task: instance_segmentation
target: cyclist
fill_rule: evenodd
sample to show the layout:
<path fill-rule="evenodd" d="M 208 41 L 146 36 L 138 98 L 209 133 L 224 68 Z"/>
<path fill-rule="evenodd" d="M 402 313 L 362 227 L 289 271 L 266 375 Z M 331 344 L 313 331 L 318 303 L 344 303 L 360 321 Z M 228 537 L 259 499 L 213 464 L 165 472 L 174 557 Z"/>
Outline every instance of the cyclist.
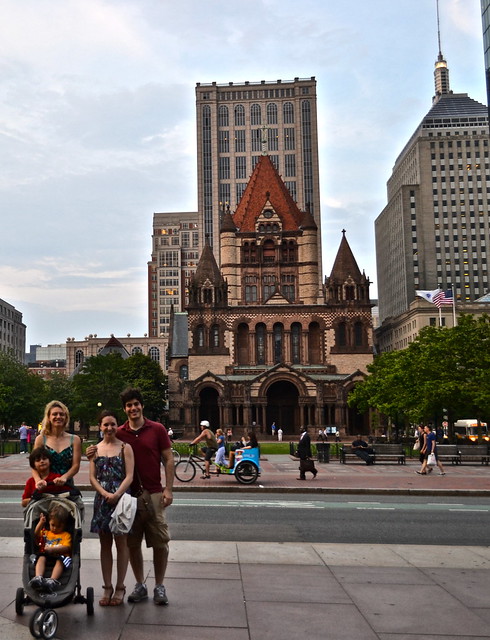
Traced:
<path fill-rule="evenodd" d="M 189 444 L 193 445 L 204 440 L 206 442 L 206 446 L 202 447 L 201 450 L 205 457 L 205 471 L 201 478 L 205 479 L 210 479 L 210 463 L 212 458 L 218 449 L 217 441 L 215 435 L 211 430 L 209 421 L 203 419 L 200 424 L 201 433 Z"/>

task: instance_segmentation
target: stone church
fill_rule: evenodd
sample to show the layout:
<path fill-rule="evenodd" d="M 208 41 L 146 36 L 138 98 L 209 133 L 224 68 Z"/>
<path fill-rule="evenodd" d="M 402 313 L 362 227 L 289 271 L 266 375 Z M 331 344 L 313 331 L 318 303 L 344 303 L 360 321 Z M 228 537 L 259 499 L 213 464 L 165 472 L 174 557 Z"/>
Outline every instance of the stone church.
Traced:
<path fill-rule="evenodd" d="M 319 267 L 317 226 L 309 211 L 300 211 L 268 156 L 261 155 L 235 213 L 223 210 L 220 229 L 220 269 L 209 245 L 205 245 L 189 290 L 189 303 L 185 313 L 172 312 L 169 341 L 169 424 L 189 435 L 195 433 L 201 419 L 208 419 L 213 429 L 231 427 L 235 436 L 253 427 L 259 433 L 269 433 L 272 422 L 282 427 L 285 435 L 298 434 L 301 426 L 310 427 L 312 431 L 327 427 L 332 432 L 339 430 L 341 434 L 368 433 L 368 418 L 347 407 L 347 394 L 366 373 L 366 367 L 372 360 L 372 321 L 368 277 L 360 271 L 343 230 L 337 255 L 330 276 L 322 283 Z"/>

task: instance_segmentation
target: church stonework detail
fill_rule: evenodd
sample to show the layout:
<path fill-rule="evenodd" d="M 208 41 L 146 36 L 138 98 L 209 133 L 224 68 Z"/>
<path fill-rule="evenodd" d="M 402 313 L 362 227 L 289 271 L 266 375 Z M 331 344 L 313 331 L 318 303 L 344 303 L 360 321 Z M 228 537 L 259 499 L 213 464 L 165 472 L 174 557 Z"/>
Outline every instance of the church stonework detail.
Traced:
<path fill-rule="evenodd" d="M 258 162 L 235 212 L 223 211 L 221 219 L 219 266 L 210 246 L 205 245 L 189 290 L 189 302 L 186 313 L 172 313 L 169 340 L 169 424 L 189 435 L 196 433 L 201 419 L 209 420 L 213 428 L 232 429 L 235 436 L 254 427 L 258 433 L 269 433 L 272 422 L 282 427 L 285 435 L 298 434 L 301 426 L 337 430 L 344 434 L 368 431 L 367 417 L 347 408 L 347 394 L 365 375 L 367 366 L 372 360 L 372 320 L 368 278 L 359 269 L 343 230 L 339 248 L 330 275 L 319 288 L 318 226 L 308 211 L 300 211 L 267 155 L 262 155 Z"/>

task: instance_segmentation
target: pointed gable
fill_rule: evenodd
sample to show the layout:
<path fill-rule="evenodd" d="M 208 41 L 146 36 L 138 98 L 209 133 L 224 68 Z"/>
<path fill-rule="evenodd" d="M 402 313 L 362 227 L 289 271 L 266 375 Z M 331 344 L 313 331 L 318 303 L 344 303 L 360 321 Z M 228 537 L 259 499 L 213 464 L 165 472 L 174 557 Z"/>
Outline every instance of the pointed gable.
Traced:
<path fill-rule="evenodd" d="M 337 282 L 344 282 L 350 278 L 357 282 L 361 281 L 362 276 L 354 256 L 345 235 L 345 230 L 341 230 L 343 235 L 339 248 L 330 276 L 330 280 Z"/>
<path fill-rule="evenodd" d="M 261 156 L 255 168 L 233 216 L 233 224 L 242 232 L 254 232 L 257 218 L 268 204 L 272 207 L 275 213 L 280 217 L 283 231 L 295 231 L 301 226 L 304 216 L 294 201 L 285 185 L 271 161 L 270 156 Z"/>
<path fill-rule="evenodd" d="M 222 283 L 223 278 L 217 264 L 211 247 L 206 243 L 201 254 L 201 256 L 194 275 L 192 279 L 193 283 L 198 286 L 207 283 L 211 283 L 215 285 L 218 285 Z"/>

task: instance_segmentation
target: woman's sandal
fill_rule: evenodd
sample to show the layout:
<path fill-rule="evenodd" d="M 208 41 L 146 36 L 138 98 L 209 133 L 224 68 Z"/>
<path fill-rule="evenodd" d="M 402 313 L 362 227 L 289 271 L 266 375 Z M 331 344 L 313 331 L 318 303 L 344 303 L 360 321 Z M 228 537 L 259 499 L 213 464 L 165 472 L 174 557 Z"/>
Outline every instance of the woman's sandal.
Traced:
<path fill-rule="evenodd" d="M 114 593 L 114 590 L 112 585 L 107 586 L 103 585 L 104 593 L 103 597 L 99 600 L 99 605 L 102 606 L 109 606 L 111 603 L 111 599 Z M 109 592 L 109 595 L 107 595 L 107 592 Z"/>
<path fill-rule="evenodd" d="M 201 477 L 201 479 L 210 479 L 210 475 L 203 474 Z"/>
<path fill-rule="evenodd" d="M 124 600 L 124 597 L 126 592 L 126 588 L 124 585 L 121 587 L 116 586 L 115 591 L 114 589 L 114 594 L 111 599 L 110 604 L 112 606 L 118 606 L 122 604 Z M 123 594 L 118 597 L 117 595 L 116 597 L 116 593 Z"/>

